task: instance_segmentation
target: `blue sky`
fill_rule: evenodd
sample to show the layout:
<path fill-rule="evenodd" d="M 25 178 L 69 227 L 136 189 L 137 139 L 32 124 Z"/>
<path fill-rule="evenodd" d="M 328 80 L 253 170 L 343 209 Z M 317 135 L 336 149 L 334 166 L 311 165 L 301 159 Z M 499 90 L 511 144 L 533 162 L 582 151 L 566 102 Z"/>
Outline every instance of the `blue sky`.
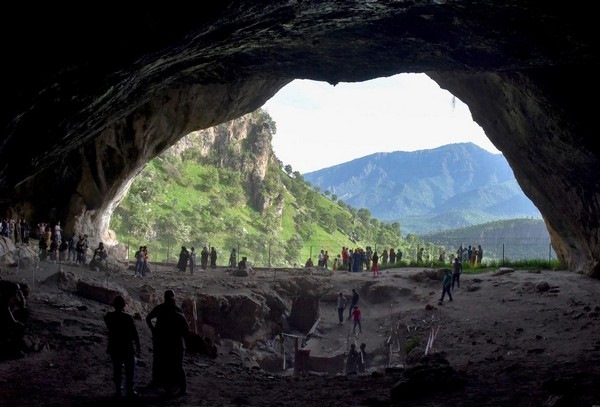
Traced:
<path fill-rule="evenodd" d="M 424 74 L 402 74 L 358 83 L 340 83 L 334 87 L 328 83 L 305 80 L 295 80 L 281 90 L 263 106 L 269 113 L 278 126 L 272 142 L 275 155 L 286 164 L 290 164 L 294 171 L 305 173 L 328 167 L 378 152 L 411 151 L 435 148 L 443 145 L 462 142 L 471 142 L 493 153 L 499 153 L 487 137 L 481 127 L 474 122 L 467 106 Z"/>

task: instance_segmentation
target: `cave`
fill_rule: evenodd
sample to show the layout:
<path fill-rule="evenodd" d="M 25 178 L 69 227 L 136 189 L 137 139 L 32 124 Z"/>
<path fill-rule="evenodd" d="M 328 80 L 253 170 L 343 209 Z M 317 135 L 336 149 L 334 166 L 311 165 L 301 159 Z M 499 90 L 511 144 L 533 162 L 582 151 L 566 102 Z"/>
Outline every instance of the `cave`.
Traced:
<path fill-rule="evenodd" d="M 5 93 L 2 142 L 0 146 L 0 194 L 6 215 L 17 213 L 32 221 L 61 222 L 65 231 L 87 232 L 91 240 L 115 241 L 108 228 L 112 210 L 117 207 L 132 181 L 145 164 L 191 131 L 209 128 L 257 109 L 293 79 L 311 79 L 330 83 L 357 82 L 402 73 L 423 72 L 468 105 L 475 120 L 508 161 L 522 189 L 542 213 L 559 260 L 570 270 L 600 278 L 600 148 L 594 139 L 596 121 L 593 101 L 599 89 L 594 77 L 600 61 L 594 13 L 552 2 L 515 1 L 503 2 L 396 1 L 342 2 L 325 0 L 318 2 L 231 1 L 197 5 L 192 9 L 147 5 L 139 9 L 116 8 L 105 5 L 89 5 L 88 10 L 48 4 L 31 10 L 22 5 L 7 6 L 10 24 L 4 25 Z"/>

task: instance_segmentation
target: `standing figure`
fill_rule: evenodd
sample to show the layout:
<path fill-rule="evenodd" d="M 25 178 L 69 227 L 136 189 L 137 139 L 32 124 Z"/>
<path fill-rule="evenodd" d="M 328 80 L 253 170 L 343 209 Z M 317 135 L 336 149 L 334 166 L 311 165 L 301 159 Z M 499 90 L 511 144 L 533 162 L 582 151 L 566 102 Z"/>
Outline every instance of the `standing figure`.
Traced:
<path fill-rule="evenodd" d="M 211 268 L 215 269 L 216 268 L 217 254 L 215 247 L 211 247 L 210 258 L 210 264 Z"/>
<path fill-rule="evenodd" d="M 366 350 L 366 345 L 365 343 L 361 343 L 359 351 L 358 364 L 358 373 L 364 373 L 366 372 L 367 360 Z"/>
<path fill-rule="evenodd" d="M 204 271 L 206 269 L 208 264 L 209 252 L 206 246 L 204 246 L 201 252 L 201 267 Z"/>
<path fill-rule="evenodd" d="M 480 265 L 483 257 L 483 251 L 481 245 L 478 245 L 477 251 L 478 250 L 477 264 Z"/>
<path fill-rule="evenodd" d="M 135 356 L 140 354 L 140 341 L 133 317 L 130 314 L 123 312 L 126 304 L 123 296 L 117 295 L 113 301 L 114 311 L 108 313 L 103 317 L 108 331 L 108 341 L 107 352 L 110 356 L 113 364 L 113 383 L 114 381 L 117 396 L 121 396 L 122 388 L 122 376 L 123 366 L 125 369 L 125 374 L 126 396 L 131 397 L 137 395 L 134 389 Z"/>
<path fill-rule="evenodd" d="M 454 286 L 456 282 L 457 287 L 460 288 L 460 276 L 462 272 L 462 264 L 457 257 L 454 260 L 452 274 L 452 278 L 451 289 L 454 290 Z"/>
<path fill-rule="evenodd" d="M 79 236 L 75 233 L 74 233 L 70 241 L 69 252 L 69 261 L 73 263 L 77 263 L 77 247 L 79 240 Z"/>
<path fill-rule="evenodd" d="M 451 287 L 452 277 L 449 269 L 445 269 L 444 275 L 442 281 L 443 288 L 442 295 L 439 302 L 443 302 L 446 293 L 447 293 L 449 297 L 449 301 L 452 301 L 451 291 Z"/>
<path fill-rule="evenodd" d="M 352 296 L 351 303 L 349 311 L 348 319 L 349 321 L 352 317 L 352 314 L 354 307 L 358 304 L 360 297 L 358 293 L 355 289 L 352 289 Z"/>
<path fill-rule="evenodd" d="M 140 246 L 138 251 L 136 251 L 135 255 L 134 255 L 136 263 L 135 264 L 135 270 L 134 277 L 143 277 L 144 255 L 143 250 L 143 246 Z"/>
<path fill-rule="evenodd" d="M 353 329 L 353 333 L 356 334 L 356 328 L 358 325 L 359 331 L 359 333 L 362 333 L 361 318 L 361 312 L 358 306 L 359 305 L 355 305 L 352 311 L 352 315 L 354 323 Z"/>
<path fill-rule="evenodd" d="M 378 265 L 379 257 L 376 250 L 373 254 L 372 257 L 372 265 L 373 277 L 375 277 L 379 275 L 379 269 Z"/>
<path fill-rule="evenodd" d="M 193 275 L 195 271 L 196 262 L 196 258 L 197 254 L 194 247 L 192 247 L 190 252 L 189 254 L 189 258 L 190 274 Z"/>
<path fill-rule="evenodd" d="M 185 246 L 182 246 L 180 252 L 178 261 L 177 268 L 179 271 L 184 272 L 186 271 L 187 265 L 189 258 L 189 252 Z"/>
<path fill-rule="evenodd" d="M 236 249 L 234 248 L 232 248 L 229 259 L 229 267 L 234 268 L 236 268 L 237 264 L 237 256 Z"/>
<path fill-rule="evenodd" d="M 146 317 L 146 322 L 152 333 L 154 357 L 153 358 L 152 381 L 149 387 L 162 386 L 169 396 L 178 395 L 185 395 L 187 391 L 187 382 L 186 375 L 183 365 L 183 359 L 185 352 L 185 338 L 188 333 L 188 324 L 180 307 L 176 305 L 174 290 L 166 290 L 164 294 L 164 302 L 156 306 Z"/>
<path fill-rule="evenodd" d="M 417 263 L 422 263 L 423 261 L 423 256 L 424 248 L 420 248 L 417 253 Z"/>
<path fill-rule="evenodd" d="M 344 312 L 347 302 L 347 299 L 342 295 L 344 294 L 340 292 L 337 301 L 337 306 L 339 323 L 337 324 L 343 324 L 343 320 Z"/>
<path fill-rule="evenodd" d="M 356 349 L 356 346 L 353 342 L 350 346 L 350 348 L 347 359 L 346 364 L 346 373 L 347 375 L 352 374 L 357 374 L 358 366 L 358 359 L 360 355 Z"/>

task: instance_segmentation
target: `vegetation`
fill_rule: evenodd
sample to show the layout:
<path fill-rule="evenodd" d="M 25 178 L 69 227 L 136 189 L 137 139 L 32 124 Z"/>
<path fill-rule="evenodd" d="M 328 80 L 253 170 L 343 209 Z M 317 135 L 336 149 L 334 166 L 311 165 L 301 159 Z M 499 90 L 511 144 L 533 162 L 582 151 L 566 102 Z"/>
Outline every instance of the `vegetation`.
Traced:
<path fill-rule="evenodd" d="M 409 234 L 402 238 L 400 222 L 384 222 L 374 217 L 368 209 L 352 207 L 327 190 L 323 191 L 307 182 L 299 172 L 281 162 L 271 152 L 271 139 L 277 127 L 266 112 L 259 110 L 253 113 L 203 132 L 195 132 L 147 164 L 132 184 L 125 198 L 113 214 L 111 224 L 121 244 L 129 245 L 130 259 L 138 246 L 148 245 L 151 261 L 176 262 L 181 246 L 194 247 L 198 253 L 203 246 L 216 248 L 219 255 L 218 265 L 227 265 L 231 249 L 235 248 L 239 258 L 245 255 L 254 266 L 303 266 L 310 256 L 314 263 L 320 250 L 328 251 L 331 261 L 341 253 L 341 247 L 362 248 L 370 246 L 379 252 L 392 248 L 403 253 L 401 266 L 418 266 L 447 267 L 451 255 L 462 244 L 481 244 L 484 249 L 484 267 L 511 265 L 511 259 L 535 262 L 545 258 L 549 266 L 556 263 L 556 256 L 551 249 L 543 221 L 530 219 L 495 222 L 423 236 Z M 417 251 L 424 247 L 423 262 L 417 264 Z M 264 168 L 258 169 L 256 162 L 266 163 Z M 469 266 L 465 264 L 465 272 L 470 272 Z M 445 261 L 439 261 L 442 253 Z"/>
<path fill-rule="evenodd" d="M 249 120 L 252 125 L 247 137 L 236 142 L 229 136 L 227 143 L 213 146 L 210 154 L 203 155 L 202 135 L 186 136 L 183 152 L 180 145 L 171 148 L 147 164 L 134 181 L 125 198 L 113 214 L 111 225 L 121 243 L 130 246 L 130 257 L 139 245 L 148 246 L 152 261 L 176 261 L 181 246 L 194 247 L 198 253 L 203 246 L 214 246 L 219 254 L 218 265 L 227 264 L 231 249 L 235 248 L 239 256 L 247 256 L 251 263 L 258 266 L 302 266 L 310 256 L 314 261 L 320 250 L 328 251 L 332 263 L 343 247 L 401 248 L 407 251 L 415 250 L 412 245 L 422 245 L 422 241 L 413 236 L 410 241 L 401 239 L 399 223 L 386 223 L 373 218 L 369 210 L 349 207 L 328 192 L 316 190 L 288 165 L 284 165 L 273 156 L 268 162 L 264 178 L 256 184 L 256 168 L 243 163 L 255 163 L 259 154 L 247 145 L 248 137 L 254 137 L 253 144 L 261 145 L 265 139 L 269 146 L 275 126 L 266 112 L 259 111 L 239 120 Z M 230 123 L 218 126 L 216 133 L 239 127 Z M 263 129 L 264 135 L 254 129 Z"/>

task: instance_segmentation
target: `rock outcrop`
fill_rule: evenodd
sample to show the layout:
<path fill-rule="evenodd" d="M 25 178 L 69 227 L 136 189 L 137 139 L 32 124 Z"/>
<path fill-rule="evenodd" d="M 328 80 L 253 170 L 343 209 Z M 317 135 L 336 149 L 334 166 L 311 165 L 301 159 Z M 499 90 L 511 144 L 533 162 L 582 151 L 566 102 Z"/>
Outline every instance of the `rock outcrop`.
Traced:
<path fill-rule="evenodd" d="M 16 3 L 4 11 L 11 21 L 10 32 L 4 36 L 5 84 L 3 91 L 7 104 L 2 113 L 3 135 L 0 145 L 0 193 L 3 207 L 35 221 L 61 221 L 66 232 L 86 228 L 92 242 L 109 237 L 110 214 L 144 164 L 188 133 L 213 126 L 255 110 L 292 79 L 306 78 L 334 83 L 360 81 L 405 72 L 424 72 L 470 106 L 474 118 L 509 162 L 523 190 L 544 216 L 557 255 L 570 269 L 600 278 L 600 150 L 594 139 L 597 132 L 594 100 L 600 85 L 594 80 L 599 64 L 596 14 L 579 7 L 553 2 L 483 0 L 476 3 L 453 1 L 358 1 L 280 2 L 240 0 L 197 5 L 195 12 L 177 7 L 114 8 L 106 5 L 94 8 L 93 16 L 54 4 L 32 10 Z"/>

